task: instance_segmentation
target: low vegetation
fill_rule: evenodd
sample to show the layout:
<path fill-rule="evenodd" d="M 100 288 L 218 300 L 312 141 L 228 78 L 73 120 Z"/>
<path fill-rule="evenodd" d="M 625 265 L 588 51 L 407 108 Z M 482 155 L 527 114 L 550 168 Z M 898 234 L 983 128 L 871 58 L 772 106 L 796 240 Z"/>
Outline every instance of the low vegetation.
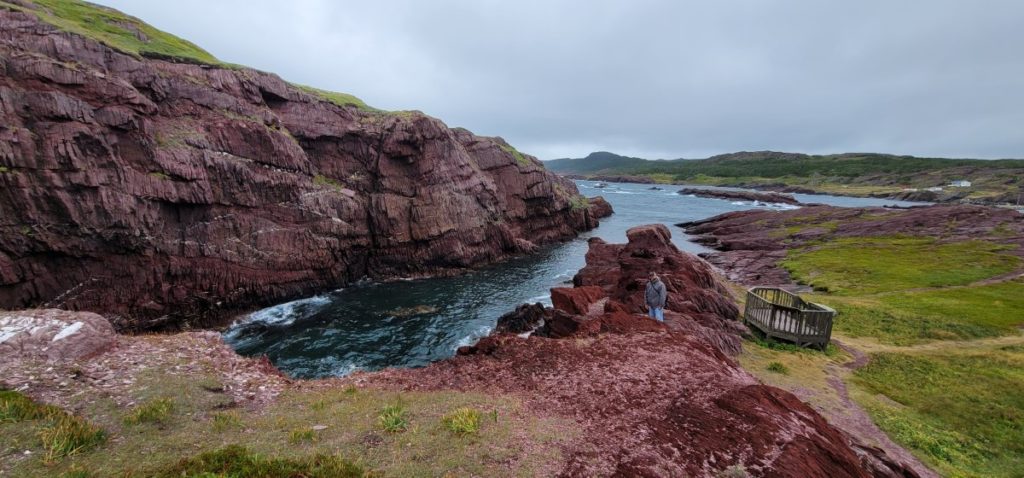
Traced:
<path fill-rule="evenodd" d="M 174 404 L 169 398 L 157 398 L 146 402 L 134 408 L 125 418 L 125 423 L 130 425 L 146 423 L 155 423 L 160 424 L 168 422 L 174 409 Z"/>
<path fill-rule="evenodd" d="M 467 407 L 463 407 L 455 410 L 447 414 L 442 417 L 442 424 L 451 432 L 462 434 L 475 434 L 480 430 L 481 420 L 481 413 L 476 409 Z"/>
<path fill-rule="evenodd" d="M 63 30 L 69 31 L 97 41 L 117 50 L 137 56 L 153 56 L 204 64 L 221 64 L 218 60 L 209 53 L 190 42 L 152 27 L 138 19 L 109 8 L 76 0 L 33 0 L 37 8 L 28 8 L 9 2 L 0 2 L 3 7 L 25 11 L 35 14 L 43 21 Z"/>
<path fill-rule="evenodd" d="M 309 457 L 297 458 L 284 458 L 263 456 L 238 445 L 231 445 L 220 449 L 203 453 L 193 458 L 186 459 L 155 474 L 156 478 L 202 477 L 216 477 L 305 478 L 359 478 L 381 476 L 367 470 L 362 466 L 352 461 L 333 455 L 319 454 Z"/>
<path fill-rule="evenodd" d="M 384 407 L 378 416 L 378 421 L 381 428 L 385 431 L 391 433 L 396 433 L 404 431 L 408 428 L 408 421 L 406 417 L 406 409 L 400 404 L 395 404 Z"/>
<path fill-rule="evenodd" d="M 352 106 L 360 110 L 371 112 L 379 112 L 383 111 L 369 106 L 362 100 L 355 96 L 350 94 L 330 91 L 317 88 L 310 86 L 292 83 L 293 86 L 305 92 L 321 98 L 342 107 Z"/>
<path fill-rule="evenodd" d="M 1006 253 L 1007 246 L 981 241 L 942 243 L 933 238 L 872 238 L 859 237 L 835 239 L 803 250 L 791 251 L 782 265 L 799 281 L 817 289 L 839 295 L 860 295 L 899 291 L 917 288 L 932 288 L 965 285 L 1012 271 L 1020 265 L 1020 259 Z"/>
<path fill-rule="evenodd" d="M 838 379 L 847 381 L 850 397 L 864 408 L 880 428 L 942 475 L 959 477 L 1018 476 L 1024 462 L 1024 348 L 1020 327 L 1024 321 L 1024 279 L 1014 278 L 1023 266 L 1012 248 L 980 239 L 946 243 L 936 238 L 886 237 L 878 238 L 828 238 L 790 252 L 783 264 L 797 280 L 812 285 L 818 292 L 804 296 L 811 301 L 828 304 L 838 310 L 833 335 L 870 356 L 867 365 L 855 372 L 839 365 L 849 362 L 842 352 L 831 356 L 756 338 L 740 358 L 742 365 L 767 383 L 792 390 L 822 411 L 842 409 L 844 400 L 832 385 Z M 822 227 L 821 222 L 812 217 L 799 224 L 780 227 Z"/>
<path fill-rule="evenodd" d="M 51 422 L 48 416 L 64 414 L 58 408 L 39 405 L 12 391 L 0 393 L 0 475 L 34 477 L 69 476 L 104 477 L 199 476 L 445 476 L 504 476 L 511 465 L 525 476 L 543 476 L 554 472 L 549 467 L 562 461 L 558 444 L 578 433 L 573 422 L 538 417 L 514 399 L 455 392 L 393 392 L 343 387 L 287 392 L 265 408 L 254 410 L 234 404 L 212 376 L 174 376 L 155 370 L 141 374 L 132 386 L 132 395 L 152 398 L 140 401 L 140 406 L 127 409 L 107 398 L 80 396 L 81 419 L 103 431 L 115 444 L 66 447 L 69 456 L 49 458 L 37 433 Z M 131 423 L 141 409 L 156 410 L 157 399 L 168 399 L 174 406 L 161 422 Z M 389 433 L 381 424 L 383 415 L 390 424 L 402 422 L 399 433 Z M 520 445 L 525 437 L 542 447 L 539 451 L 526 451 Z M 347 475 L 336 470 L 353 470 Z"/>
<path fill-rule="evenodd" d="M 854 381 L 868 392 L 862 399 L 876 421 L 893 439 L 914 450 L 944 475 L 972 477 L 993 476 L 1016 476 L 1024 467 L 1024 347 L 1017 345 L 915 354 L 899 353 L 882 353 L 874 355 L 868 365 L 855 373 Z"/>
<path fill-rule="evenodd" d="M 518 164 L 525 167 L 532 165 L 532 162 L 521 153 L 517 149 L 512 146 L 507 144 L 499 143 L 499 146 L 504 152 L 511 154 Z"/>
<path fill-rule="evenodd" d="M 43 452 L 41 460 L 43 464 L 49 464 L 66 457 L 90 450 L 106 443 L 107 435 L 104 430 L 90 423 L 81 417 L 73 415 L 53 406 L 39 404 L 17 392 L 2 390 L 0 396 L 0 437 L 5 428 L 17 429 L 23 437 L 26 431 L 33 431 Z M 18 425 L 28 426 L 27 430 Z M 12 438 L 18 439 L 13 432 Z"/>

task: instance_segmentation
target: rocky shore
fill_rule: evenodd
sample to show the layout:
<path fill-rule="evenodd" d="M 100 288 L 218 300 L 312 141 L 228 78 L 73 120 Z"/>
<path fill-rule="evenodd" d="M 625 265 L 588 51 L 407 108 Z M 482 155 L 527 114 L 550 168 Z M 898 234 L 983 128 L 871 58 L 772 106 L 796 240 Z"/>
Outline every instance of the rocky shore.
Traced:
<path fill-rule="evenodd" d="M 908 208 L 844 208 L 821 205 L 814 205 L 791 211 L 744 211 L 724 214 L 703 220 L 677 224 L 693 237 L 693 241 L 718 251 L 702 257 L 723 270 L 731 280 L 748 285 L 795 286 L 789 275 L 779 264 L 790 250 L 827 238 L 892 236 L 904 234 L 912 236 L 934 237 L 947 242 L 985 238 L 1000 243 L 1013 244 L 1016 255 L 1024 255 L 1019 246 L 1024 246 L 1024 216 L 1013 210 L 971 205 L 938 205 Z"/>
<path fill-rule="evenodd" d="M 393 369 L 336 380 L 340 384 L 419 390 L 495 391 L 522 397 L 535 409 L 551 411 L 583 424 L 584 435 L 570 443 L 562 476 L 717 476 L 737 469 L 752 476 L 917 476 L 912 470 L 828 424 L 819 414 L 788 392 L 760 384 L 729 357 L 737 352 L 744 329 L 736 320 L 738 308 L 726 288 L 703 261 L 676 249 L 665 226 L 651 225 L 628 230 L 628 244 L 610 244 L 592 238 L 586 266 L 574 278 L 575 287 L 552 289 L 553 309 L 526 305 L 500 319 L 498 333 L 460 351 L 460 356 L 420 369 Z M 643 278 L 652 270 L 658 271 L 670 291 L 665 324 L 654 322 L 641 312 Z M 535 330 L 525 339 L 523 330 Z"/>
<path fill-rule="evenodd" d="M 684 188 L 678 191 L 678 194 L 717 199 L 769 203 L 793 205 L 800 205 L 801 203 L 792 196 L 787 194 L 767 192 L 741 191 L 716 189 L 698 188 Z"/>
<path fill-rule="evenodd" d="M 19 346 L 0 349 L 6 370 L 0 384 L 54 404 L 71 405 L 87 386 L 127 406 L 133 403 L 130 388 L 142 363 L 168 361 L 172 375 L 213 371 L 235 403 L 258 408 L 274 402 L 282 392 L 342 390 L 348 387 L 409 393 L 451 391 L 521 399 L 529 409 L 572 423 L 582 431 L 562 443 L 560 476 L 718 476 L 729 471 L 754 476 L 917 476 L 910 469 L 835 427 L 789 392 L 761 384 L 733 360 L 746 329 L 736 321 L 738 310 L 727 288 L 703 261 L 674 247 L 667 227 L 652 224 L 628 230 L 628 244 L 611 244 L 592 238 L 586 266 L 574 277 L 574 287 L 552 289 L 553 309 L 526 305 L 503 317 L 495 334 L 459 351 L 459 356 L 418 369 L 393 369 L 328 380 L 292 381 L 282 377 L 264 362 L 238 357 L 207 332 L 148 337 L 116 336 L 100 327 L 82 327 L 58 341 L 53 338 L 80 321 L 104 320 L 91 314 L 54 311 L 9 314 L 0 320 L 7 328 L 16 316 L 63 323 L 35 336 L 30 327 L 5 329 L 5 341 Z M 652 270 L 660 273 L 669 291 L 665 324 L 655 322 L 642 313 L 640 294 L 647 273 Z M 57 346 L 78 333 L 97 345 L 82 355 L 45 358 L 25 351 Z M 534 449 L 537 444 L 521 443 L 524 450 Z"/>
<path fill-rule="evenodd" d="M 51 307 L 98 312 L 110 317 L 119 330 L 176 329 L 208 325 L 238 312 L 370 278 L 376 280 L 451 274 L 534 250 L 538 245 L 570 239 L 612 211 L 604 200 L 582 198 L 572 182 L 546 171 L 538 160 L 517 151 L 500 138 L 481 137 L 416 111 L 385 112 L 286 82 L 275 75 L 241 67 L 134 55 L 41 21 L 31 10 L 44 7 L 21 1 L 18 8 L 0 9 L 0 54 L 4 59 L 0 84 L 0 290 L 0 308 Z"/>

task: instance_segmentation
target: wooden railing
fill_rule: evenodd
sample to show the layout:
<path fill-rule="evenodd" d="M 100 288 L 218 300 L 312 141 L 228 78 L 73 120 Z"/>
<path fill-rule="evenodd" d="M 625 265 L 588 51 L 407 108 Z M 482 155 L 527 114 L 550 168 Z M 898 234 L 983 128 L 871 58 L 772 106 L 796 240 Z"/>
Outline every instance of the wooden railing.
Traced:
<path fill-rule="evenodd" d="M 748 291 L 744 316 L 747 323 L 762 331 L 766 336 L 787 340 L 802 346 L 814 346 L 824 349 L 829 343 L 835 311 L 824 305 L 808 302 L 794 294 L 779 288 L 763 287 L 755 287 Z"/>

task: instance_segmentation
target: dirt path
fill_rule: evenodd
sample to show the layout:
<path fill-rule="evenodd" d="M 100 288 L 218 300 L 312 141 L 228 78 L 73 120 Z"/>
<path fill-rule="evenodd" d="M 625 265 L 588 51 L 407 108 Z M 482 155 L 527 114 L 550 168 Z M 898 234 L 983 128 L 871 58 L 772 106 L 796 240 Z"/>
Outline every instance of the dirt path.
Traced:
<path fill-rule="evenodd" d="M 868 364 L 870 357 L 865 353 L 833 338 L 832 342 L 853 357 L 850 361 L 840 364 L 832 362 L 825 368 L 828 375 L 827 383 L 836 393 L 840 399 L 842 408 L 838 410 L 833 410 L 826 414 L 829 421 L 867 443 L 877 446 L 896 459 L 908 465 L 923 478 L 931 477 L 936 478 L 940 476 L 925 465 L 907 450 L 891 440 L 885 432 L 878 428 L 866 411 L 850 398 L 846 385 L 845 378 L 854 371 Z"/>

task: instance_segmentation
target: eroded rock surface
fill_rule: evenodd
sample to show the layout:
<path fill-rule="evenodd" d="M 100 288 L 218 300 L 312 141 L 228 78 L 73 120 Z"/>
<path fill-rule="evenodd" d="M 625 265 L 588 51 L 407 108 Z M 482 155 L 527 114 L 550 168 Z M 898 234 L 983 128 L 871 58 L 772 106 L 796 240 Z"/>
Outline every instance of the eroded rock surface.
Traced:
<path fill-rule="evenodd" d="M 384 112 L 336 104 L 269 74 L 253 70 L 138 58 L 41 22 L 32 13 L 0 10 L 0 308 L 54 307 L 94 311 L 110 316 L 121 329 L 177 328 L 204 324 L 237 311 L 343 285 L 364 277 L 377 279 L 445 274 L 532 250 L 538 245 L 571 238 L 611 211 L 602 199 L 586 204 L 572 182 L 546 171 L 537 159 L 517 152 L 500 138 L 480 137 L 418 112 Z"/>
<path fill-rule="evenodd" d="M 979 239 L 1014 245 L 1013 253 L 1024 256 L 1024 216 L 1014 210 L 970 205 L 940 205 L 906 208 L 843 208 L 820 205 L 789 211 L 743 211 L 724 214 L 703 220 L 677 224 L 693 236 L 692 240 L 717 250 L 703 257 L 727 273 L 730 279 L 748 285 L 767 285 L 795 287 L 791 277 L 778 263 L 786 257 L 786 249 L 797 248 L 815 241 L 832 238 L 906 235 L 937 238 L 941 241 L 959 241 Z"/>
<path fill-rule="evenodd" d="M 758 202 L 794 205 L 800 205 L 801 203 L 791 195 L 787 194 L 772 192 L 741 191 L 731 190 L 699 188 L 684 188 L 677 191 L 678 194 L 717 199 Z"/>
<path fill-rule="evenodd" d="M 0 312 L 0 361 L 8 374 L 20 360 L 40 360 L 48 362 L 63 362 L 75 360 L 100 353 L 110 347 L 116 340 L 114 330 L 108 320 L 97 314 L 84 312 L 78 313 L 55 309 L 44 309 L 9 312 Z"/>
<path fill-rule="evenodd" d="M 526 304 L 502 319 L 498 332 L 461 351 L 459 356 L 424 368 L 359 373 L 338 382 L 414 390 L 452 389 L 517 395 L 529 402 L 531 408 L 572 418 L 585 430 L 564 452 L 568 459 L 561 476 L 716 476 L 743 471 L 745 476 L 830 477 L 916 476 L 912 470 L 828 424 L 824 418 L 789 392 L 760 384 L 723 352 L 725 341 L 715 339 L 737 334 L 725 324 L 735 323 L 736 306 L 707 264 L 674 248 L 665 226 L 644 226 L 628 230 L 629 244 L 608 244 L 593 238 L 586 266 L 576 277 L 577 287 L 552 289 L 554 308 Z M 641 314 L 642 282 L 648 271 L 657 270 L 670 290 L 665 325 Z M 541 324 L 530 337 L 508 333 L 523 331 L 532 324 Z M 336 386 L 331 379 L 322 385 Z"/>

